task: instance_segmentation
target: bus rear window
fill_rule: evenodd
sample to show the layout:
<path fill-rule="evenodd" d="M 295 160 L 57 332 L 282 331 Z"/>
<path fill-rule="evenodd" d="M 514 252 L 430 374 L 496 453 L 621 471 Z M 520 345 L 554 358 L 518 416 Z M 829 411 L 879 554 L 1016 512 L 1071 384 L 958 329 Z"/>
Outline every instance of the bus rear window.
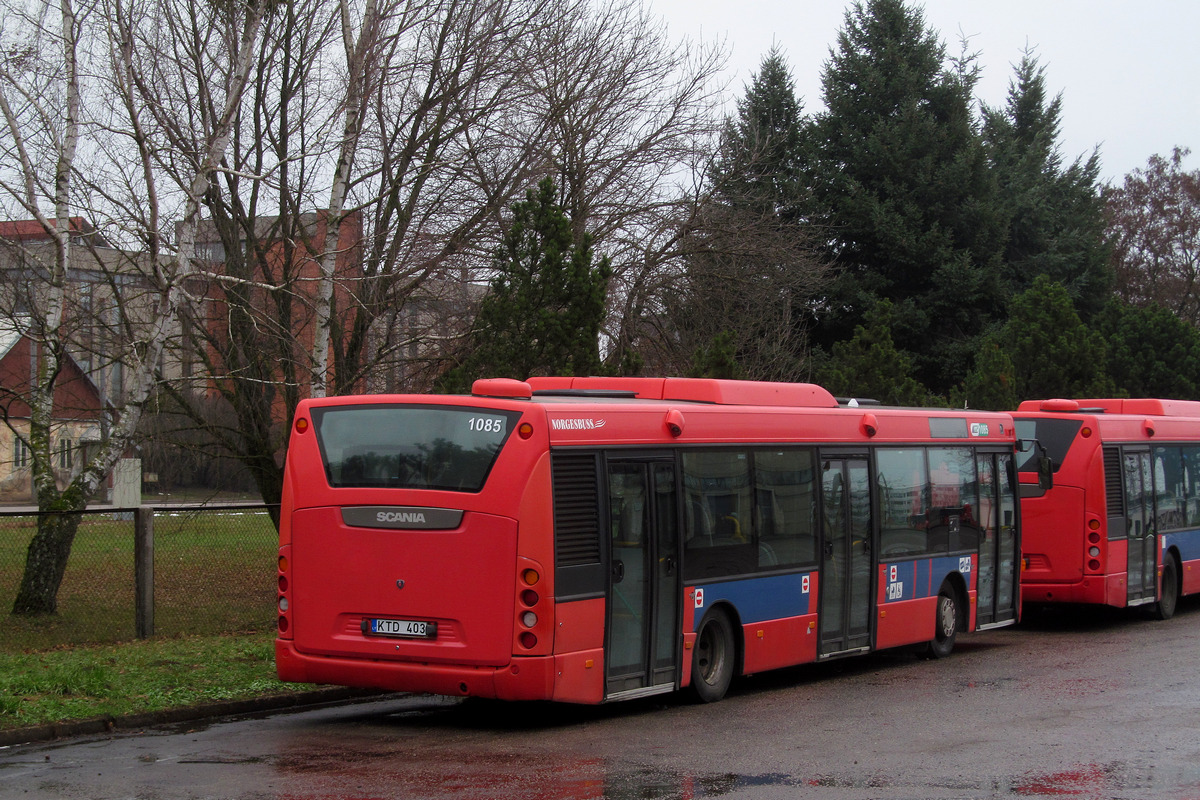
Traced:
<path fill-rule="evenodd" d="M 520 416 L 520 412 L 456 406 L 424 406 L 380 404 L 312 408 L 312 415 L 328 481 L 331 487 L 384 487 L 476 492 L 481 490 L 496 458 Z"/>
<path fill-rule="evenodd" d="M 1082 421 L 1067 419 L 1026 419 L 1016 418 L 1015 423 L 1016 436 L 1020 440 L 1038 440 L 1045 449 L 1048 456 L 1052 459 L 1054 472 L 1058 471 L 1065 459 L 1070 447 L 1082 425 Z M 1023 453 L 1018 453 L 1018 463 L 1017 468 L 1019 472 L 1037 472 L 1037 460 L 1041 453 L 1036 446 Z"/>

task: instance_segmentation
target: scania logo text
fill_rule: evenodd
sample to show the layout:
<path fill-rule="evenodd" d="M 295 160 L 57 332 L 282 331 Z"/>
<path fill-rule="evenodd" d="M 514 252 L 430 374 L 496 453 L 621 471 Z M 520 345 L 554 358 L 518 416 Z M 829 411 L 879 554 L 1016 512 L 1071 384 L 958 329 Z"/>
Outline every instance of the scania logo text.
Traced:
<path fill-rule="evenodd" d="M 377 521 L 383 523 L 407 523 L 424 524 L 426 521 L 425 514 L 418 512 L 397 512 L 379 511 L 376 516 Z"/>

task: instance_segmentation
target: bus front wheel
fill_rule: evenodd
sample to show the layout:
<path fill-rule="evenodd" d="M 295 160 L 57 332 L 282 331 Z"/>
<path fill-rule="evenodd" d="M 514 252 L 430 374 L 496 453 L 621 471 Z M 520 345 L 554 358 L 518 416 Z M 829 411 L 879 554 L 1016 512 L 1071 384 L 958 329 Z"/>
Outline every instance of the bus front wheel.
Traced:
<path fill-rule="evenodd" d="M 719 611 L 713 611 L 705 617 L 697 634 L 693 650 L 690 688 L 696 699 L 706 703 L 716 702 L 724 697 L 732 681 L 736 660 L 736 648 L 732 626 L 727 615 Z"/>
<path fill-rule="evenodd" d="M 948 657 L 953 649 L 959 626 L 959 617 L 957 596 L 953 588 L 944 585 L 938 595 L 935 616 L 935 629 L 934 638 L 928 643 L 926 653 L 931 658 L 938 659 Z"/>

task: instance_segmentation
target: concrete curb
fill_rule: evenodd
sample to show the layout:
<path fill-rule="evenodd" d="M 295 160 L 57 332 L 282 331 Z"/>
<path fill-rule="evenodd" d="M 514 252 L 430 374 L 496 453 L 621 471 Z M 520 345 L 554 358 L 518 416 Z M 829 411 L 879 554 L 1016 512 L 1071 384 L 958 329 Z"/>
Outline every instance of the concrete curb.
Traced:
<path fill-rule="evenodd" d="M 123 730 L 127 731 L 156 726 L 229 716 L 258 714 L 290 709 L 301 710 L 328 704 L 343 703 L 363 699 L 376 699 L 390 693 L 373 690 L 334 687 L 310 691 L 265 696 L 241 700 L 221 701 L 180 708 L 120 716 L 108 715 L 79 720 L 72 720 L 5 730 L 0 730 L 0 747 L 5 747 Z"/>

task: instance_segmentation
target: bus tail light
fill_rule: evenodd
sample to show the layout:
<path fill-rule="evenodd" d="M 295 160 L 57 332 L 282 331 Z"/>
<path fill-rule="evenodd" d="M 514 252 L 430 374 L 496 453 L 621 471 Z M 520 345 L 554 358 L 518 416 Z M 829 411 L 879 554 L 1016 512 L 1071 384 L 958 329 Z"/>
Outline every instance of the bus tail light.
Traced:
<path fill-rule="evenodd" d="M 552 638 L 552 619 L 551 594 L 547 587 L 543 587 L 543 578 L 540 568 L 533 566 L 519 566 L 518 572 L 514 651 L 518 655 L 536 655 L 548 654 Z"/>
<path fill-rule="evenodd" d="M 281 638 L 290 638 L 292 605 L 290 598 L 290 560 L 287 546 L 280 548 L 277 564 L 277 608 L 278 614 L 277 625 L 278 633 Z"/>
<path fill-rule="evenodd" d="M 1102 571 L 1104 559 L 1102 528 L 1100 519 L 1089 515 L 1086 524 L 1086 532 L 1084 538 L 1084 554 L 1086 571 L 1090 573 L 1098 573 Z"/>

